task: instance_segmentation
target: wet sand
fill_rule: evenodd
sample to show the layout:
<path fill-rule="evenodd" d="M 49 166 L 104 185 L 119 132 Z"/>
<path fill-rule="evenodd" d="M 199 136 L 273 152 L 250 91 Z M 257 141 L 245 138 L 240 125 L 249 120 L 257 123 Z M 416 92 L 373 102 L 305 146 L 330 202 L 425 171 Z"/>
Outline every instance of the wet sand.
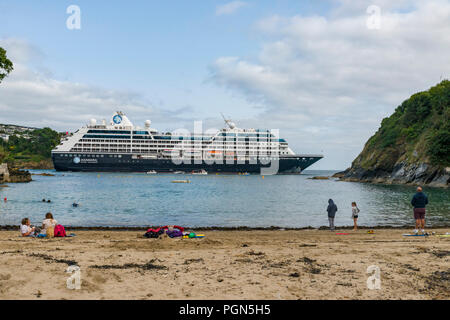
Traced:
<path fill-rule="evenodd" d="M 403 237 L 402 233 L 410 233 L 412 229 L 375 229 L 375 234 L 368 234 L 366 230 L 351 231 L 345 230 L 330 231 L 313 229 L 303 230 L 203 231 L 206 237 L 202 239 L 142 239 L 143 231 L 74 231 L 77 236 L 73 238 L 37 239 L 19 237 L 18 231 L 0 231 L 0 299 L 270 299 L 450 299 L 450 238 L 434 236 L 424 237 Z M 70 274 L 66 272 L 69 265 L 78 265 L 81 271 L 81 290 L 70 290 L 65 283 Z M 373 264 L 380 268 L 381 290 L 370 290 L 367 286 L 367 268 Z M 449 232 L 450 228 L 428 229 L 442 235 Z M 336 236 L 336 232 L 350 233 Z"/>

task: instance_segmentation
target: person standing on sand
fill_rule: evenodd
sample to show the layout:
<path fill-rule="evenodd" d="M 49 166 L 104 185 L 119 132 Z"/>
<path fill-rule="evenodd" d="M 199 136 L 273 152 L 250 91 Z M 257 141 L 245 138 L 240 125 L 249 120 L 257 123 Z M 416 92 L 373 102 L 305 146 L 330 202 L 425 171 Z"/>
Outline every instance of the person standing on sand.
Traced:
<path fill-rule="evenodd" d="M 352 202 L 352 217 L 354 221 L 354 229 L 352 230 L 356 231 L 357 229 L 357 223 L 358 215 L 360 211 L 360 210 L 357 206 L 356 202 Z"/>
<path fill-rule="evenodd" d="M 414 213 L 414 217 L 416 224 L 416 226 L 414 232 L 416 234 L 418 234 L 418 230 L 420 227 L 422 234 L 425 234 L 425 218 L 426 210 L 425 208 L 428 203 L 428 198 L 425 193 L 422 192 L 421 186 L 417 187 L 417 192 L 413 197 L 411 201 L 412 206 L 414 207 L 413 211 Z"/>
<path fill-rule="evenodd" d="M 329 199 L 328 202 L 329 204 L 327 208 L 328 216 L 330 227 L 330 231 L 334 231 L 335 228 L 334 223 L 335 215 L 338 209 L 336 205 L 332 199 Z"/>

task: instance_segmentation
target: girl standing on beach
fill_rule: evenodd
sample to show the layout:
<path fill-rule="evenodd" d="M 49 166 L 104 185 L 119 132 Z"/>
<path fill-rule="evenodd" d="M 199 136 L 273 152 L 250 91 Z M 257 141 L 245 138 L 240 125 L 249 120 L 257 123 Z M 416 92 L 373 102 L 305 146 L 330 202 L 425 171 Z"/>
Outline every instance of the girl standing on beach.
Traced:
<path fill-rule="evenodd" d="M 356 202 L 352 202 L 352 217 L 354 221 L 354 229 L 352 230 L 356 231 L 357 229 L 357 223 L 358 215 L 360 211 L 360 210 L 357 206 Z"/>

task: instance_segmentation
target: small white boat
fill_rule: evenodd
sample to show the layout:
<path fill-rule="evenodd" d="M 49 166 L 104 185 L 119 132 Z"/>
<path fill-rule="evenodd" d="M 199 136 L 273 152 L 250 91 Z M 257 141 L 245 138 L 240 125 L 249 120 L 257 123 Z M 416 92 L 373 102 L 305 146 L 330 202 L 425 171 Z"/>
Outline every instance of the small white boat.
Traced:
<path fill-rule="evenodd" d="M 200 170 L 196 170 L 192 171 L 192 174 L 195 175 L 207 175 L 208 173 L 206 170 L 202 169 Z"/>
<path fill-rule="evenodd" d="M 185 174 L 185 172 L 183 171 L 177 171 L 173 172 L 173 174 Z"/>
<path fill-rule="evenodd" d="M 156 174 L 158 173 L 154 170 L 150 170 L 152 171 L 149 171 L 146 173 L 150 175 L 151 174 Z"/>
<path fill-rule="evenodd" d="M 173 180 L 172 183 L 190 183 L 190 180 Z"/>

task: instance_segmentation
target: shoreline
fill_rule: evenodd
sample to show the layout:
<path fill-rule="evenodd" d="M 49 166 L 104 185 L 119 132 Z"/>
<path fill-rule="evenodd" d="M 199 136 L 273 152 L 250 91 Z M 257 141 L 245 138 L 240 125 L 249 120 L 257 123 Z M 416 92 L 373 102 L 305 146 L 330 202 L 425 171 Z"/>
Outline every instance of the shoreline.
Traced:
<path fill-rule="evenodd" d="M 308 229 L 302 230 L 204 231 L 205 237 L 198 239 L 185 239 L 164 237 L 157 239 L 145 239 L 138 230 L 122 231 L 117 230 L 89 231 L 78 230 L 75 237 L 44 239 L 20 237 L 16 231 L 0 231 L 0 300 L 32 299 L 37 300 L 61 299 L 68 300 L 86 299 L 175 300 L 228 300 L 232 299 L 261 300 L 335 299 L 342 300 L 391 300 L 396 299 L 419 300 L 450 299 L 449 237 L 430 236 L 426 237 L 403 237 L 401 233 L 410 233 L 412 229 L 377 229 L 372 235 L 361 229 L 355 232 L 340 233 L 341 229 L 334 231 Z M 79 290 L 70 290 L 67 286 L 67 279 L 71 276 L 67 271 L 69 266 L 76 266 L 80 268 L 81 285 Z M 367 270 L 374 265 L 380 269 L 381 287 L 378 291 L 368 288 L 367 280 L 371 275 Z M 450 228 L 440 229 L 431 228 L 427 231 L 445 234 Z"/>
<path fill-rule="evenodd" d="M 182 227 L 186 230 L 201 231 L 293 231 L 316 230 L 329 230 L 329 226 L 311 227 L 312 226 L 304 227 L 280 227 L 276 226 L 266 227 L 250 227 L 246 226 L 230 227 L 211 226 L 203 227 Z M 91 231 L 145 231 L 151 228 L 155 229 L 162 226 L 130 226 L 132 227 L 123 226 L 63 226 L 68 230 Z M 412 222 L 410 225 L 392 226 L 387 225 L 373 226 L 358 226 L 358 230 L 383 230 L 387 229 L 392 230 L 401 230 L 415 228 L 415 226 Z M 20 227 L 19 225 L 0 225 L 0 231 L 18 231 Z M 444 225 L 429 226 L 425 229 L 445 229 L 450 228 L 450 224 Z M 344 230 L 352 230 L 353 226 L 335 226 L 335 229 Z"/>

